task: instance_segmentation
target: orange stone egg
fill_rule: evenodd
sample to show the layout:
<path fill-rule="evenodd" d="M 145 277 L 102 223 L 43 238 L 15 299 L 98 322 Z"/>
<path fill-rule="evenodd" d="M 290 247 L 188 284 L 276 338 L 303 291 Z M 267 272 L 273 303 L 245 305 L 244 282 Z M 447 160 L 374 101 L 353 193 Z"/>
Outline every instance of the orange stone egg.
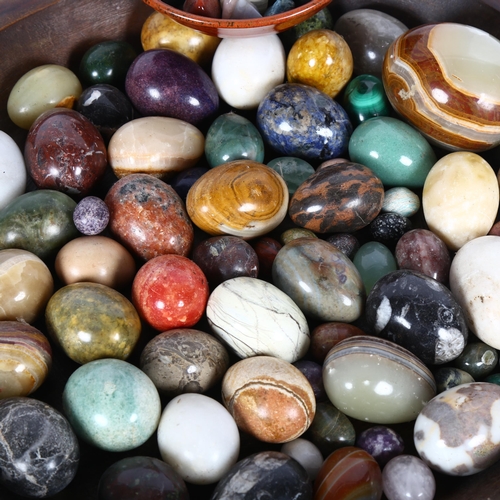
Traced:
<path fill-rule="evenodd" d="M 228 234 L 248 239 L 266 234 L 278 226 L 286 216 L 289 198 L 287 186 L 283 178 L 272 169 L 261 163 L 249 160 L 235 160 L 213 168 L 196 181 L 188 193 L 186 204 L 187 211 L 193 223 L 204 231 L 212 235 Z"/>
<path fill-rule="evenodd" d="M 222 394 L 223 402 L 235 420 L 238 427 L 261 441 L 271 443 L 282 443 L 290 441 L 300 436 L 308 429 L 312 422 L 316 411 L 316 402 L 313 390 L 308 380 L 295 366 L 281 359 L 269 356 L 256 356 L 239 361 L 230 367 L 223 378 L 222 387 Z"/>

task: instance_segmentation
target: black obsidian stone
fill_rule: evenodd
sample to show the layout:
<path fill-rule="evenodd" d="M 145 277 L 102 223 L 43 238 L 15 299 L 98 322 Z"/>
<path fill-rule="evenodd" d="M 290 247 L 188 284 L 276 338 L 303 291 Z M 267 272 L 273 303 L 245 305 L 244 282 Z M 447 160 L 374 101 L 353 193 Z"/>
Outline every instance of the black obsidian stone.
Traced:
<path fill-rule="evenodd" d="M 24 397 L 15 397 L 0 401 L 0 483 L 18 495 L 30 498 L 45 498 L 54 495 L 65 488 L 73 479 L 77 470 L 80 456 L 78 440 L 65 417 L 49 405 L 41 401 Z"/>
<path fill-rule="evenodd" d="M 412 229 L 412 225 L 410 219 L 401 215 L 394 213 L 383 213 L 385 214 L 380 214 L 370 223 L 370 232 L 373 240 L 387 244 L 396 243 L 404 234 Z"/>
<path fill-rule="evenodd" d="M 267 498 L 275 500 L 313 500 L 312 484 L 306 471 L 299 463 L 287 455 L 280 452 L 267 451 L 254 454 L 238 462 L 220 481 L 214 491 L 211 500 L 221 500 L 225 499 L 238 500 L 254 500 L 260 498 Z"/>
<path fill-rule="evenodd" d="M 189 495 L 186 484 L 180 475 L 168 464 L 156 458 L 141 456 L 125 458 L 116 462 L 108 468 L 100 478 L 98 489 L 98 500 L 125 500 L 129 499 L 166 500 L 189 500 Z"/>
<path fill-rule="evenodd" d="M 390 273 L 383 277 L 375 284 L 367 298 L 365 315 L 367 323 L 372 332 L 409 350 L 427 364 L 441 364 L 456 359 L 462 352 L 467 342 L 468 332 L 463 311 L 447 287 L 430 277 L 414 271 L 406 270 L 398 270 Z"/>

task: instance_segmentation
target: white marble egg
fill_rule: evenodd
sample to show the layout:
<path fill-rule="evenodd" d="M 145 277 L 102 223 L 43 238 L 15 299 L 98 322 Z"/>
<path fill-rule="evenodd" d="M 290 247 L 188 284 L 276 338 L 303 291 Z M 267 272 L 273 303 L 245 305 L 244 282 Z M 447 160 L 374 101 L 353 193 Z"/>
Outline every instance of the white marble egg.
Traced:
<path fill-rule="evenodd" d="M 498 266 L 498 257 L 500 253 L 500 236 L 483 236 L 474 239 L 465 244 L 456 254 L 451 264 L 449 280 L 452 293 L 464 312 L 467 325 L 478 338 L 495 349 L 500 349 L 500 266 Z"/>
<path fill-rule="evenodd" d="M 286 454 L 301 464 L 307 472 L 311 481 L 314 481 L 323 463 L 323 457 L 321 451 L 312 442 L 302 438 L 298 438 L 284 444 L 281 448 L 281 452 Z"/>
<path fill-rule="evenodd" d="M 158 446 L 163 460 L 176 470 L 185 481 L 194 484 L 205 485 L 217 482 L 226 474 L 237 461 L 240 447 L 240 439 L 238 429 L 232 416 L 219 402 L 205 395 L 193 393 L 178 395 L 169 402 L 162 413 L 157 432 Z"/>
<path fill-rule="evenodd" d="M 16 143 L 9 135 L 0 130 L 0 210 L 14 199 L 25 192 L 27 176 L 23 155 Z"/>
<path fill-rule="evenodd" d="M 272 88 L 284 82 L 286 66 L 286 57 L 284 47 L 278 35 L 274 35 L 246 38 L 224 38 L 218 46 L 214 55 L 212 66 L 212 79 L 221 97 L 231 106 L 237 109 L 253 109 L 257 107 L 263 98 Z"/>
<path fill-rule="evenodd" d="M 207 304 L 206 313 L 210 326 L 215 334 L 232 349 L 241 358 L 262 355 L 273 356 L 292 363 L 303 357 L 307 353 L 310 343 L 309 327 L 305 316 L 292 299 L 274 285 L 259 279 L 247 277 L 237 277 L 223 282 L 211 294 Z"/>

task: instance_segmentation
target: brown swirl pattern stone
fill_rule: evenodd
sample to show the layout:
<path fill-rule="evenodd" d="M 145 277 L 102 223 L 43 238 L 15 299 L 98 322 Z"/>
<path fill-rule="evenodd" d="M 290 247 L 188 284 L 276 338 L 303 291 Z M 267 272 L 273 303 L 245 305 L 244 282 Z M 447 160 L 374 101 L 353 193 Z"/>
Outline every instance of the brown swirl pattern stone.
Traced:
<path fill-rule="evenodd" d="M 342 159 L 335 159 L 324 163 L 297 189 L 292 198 L 289 209 L 289 214 L 292 220 L 296 225 L 321 233 L 344 232 L 352 232 L 367 226 L 378 214 L 381 210 L 384 198 L 384 188 L 382 182 L 368 167 Z"/>
<path fill-rule="evenodd" d="M 160 255 L 171 254 L 187 256 L 191 249 L 193 241 L 193 228 L 181 199 L 171 186 L 160 180 L 147 174 L 131 174 L 121 179 L 113 185 L 106 196 L 105 200 L 110 212 L 109 228 L 113 236 L 137 256 L 145 260 L 149 260 Z"/>
<path fill-rule="evenodd" d="M 383 82 L 389 100 L 394 108 L 433 143 L 448 150 L 484 151 L 500 143 L 500 90 L 498 83 L 500 41 L 475 27 L 452 23 L 443 23 L 423 26 L 410 30 L 395 40 L 386 53 L 383 69 Z"/>
<path fill-rule="evenodd" d="M 305 376 L 291 364 L 283 360 L 269 356 L 257 356 L 242 360 L 230 367 L 224 376 L 222 383 L 222 394 L 223 402 L 235 420 L 240 430 L 248 433 L 262 441 L 272 443 L 282 443 L 290 441 L 300 436 L 308 429 L 312 422 L 316 411 L 316 403 L 313 389 Z"/>
<path fill-rule="evenodd" d="M 422 410 L 415 423 L 414 432 L 414 440 L 417 451 L 424 462 L 433 469 L 446 474 L 459 476 L 475 474 L 487 468 L 500 459 L 500 437 L 498 432 L 500 421 L 500 385 L 483 382 L 474 382 L 457 386 L 447 390 L 432 399 Z"/>
<path fill-rule="evenodd" d="M 235 160 L 213 168 L 196 181 L 189 191 L 186 202 L 187 210 L 194 224 L 204 231 L 212 235 L 228 234 L 246 239 L 264 235 L 278 226 L 286 216 L 289 198 L 288 189 L 285 182 L 281 176 L 273 170 L 265 165 L 251 160 Z"/>

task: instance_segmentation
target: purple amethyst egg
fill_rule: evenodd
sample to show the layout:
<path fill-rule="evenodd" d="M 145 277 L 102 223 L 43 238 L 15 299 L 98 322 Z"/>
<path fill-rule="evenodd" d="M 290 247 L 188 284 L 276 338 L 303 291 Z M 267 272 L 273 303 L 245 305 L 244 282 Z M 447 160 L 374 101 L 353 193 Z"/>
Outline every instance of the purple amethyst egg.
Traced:
<path fill-rule="evenodd" d="M 365 430 L 359 434 L 356 440 L 355 446 L 363 449 L 373 456 L 380 466 L 382 467 L 391 459 L 402 454 L 404 450 L 404 442 L 400 435 L 390 428 L 383 426 L 375 426 Z"/>
<path fill-rule="evenodd" d="M 196 63 L 184 55 L 169 49 L 156 49 L 141 53 L 133 62 L 127 74 L 125 85 L 127 95 L 140 113 L 145 116 L 163 116 L 181 119 L 192 124 L 196 124 L 211 116 L 219 109 L 219 97 L 214 84 L 205 71 Z"/>
<path fill-rule="evenodd" d="M 302 373 L 308 380 L 311 385 L 317 401 L 323 401 L 327 398 L 323 383 L 322 372 L 322 366 L 314 361 L 306 360 L 300 360 L 292 364 L 302 372 Z"/>

